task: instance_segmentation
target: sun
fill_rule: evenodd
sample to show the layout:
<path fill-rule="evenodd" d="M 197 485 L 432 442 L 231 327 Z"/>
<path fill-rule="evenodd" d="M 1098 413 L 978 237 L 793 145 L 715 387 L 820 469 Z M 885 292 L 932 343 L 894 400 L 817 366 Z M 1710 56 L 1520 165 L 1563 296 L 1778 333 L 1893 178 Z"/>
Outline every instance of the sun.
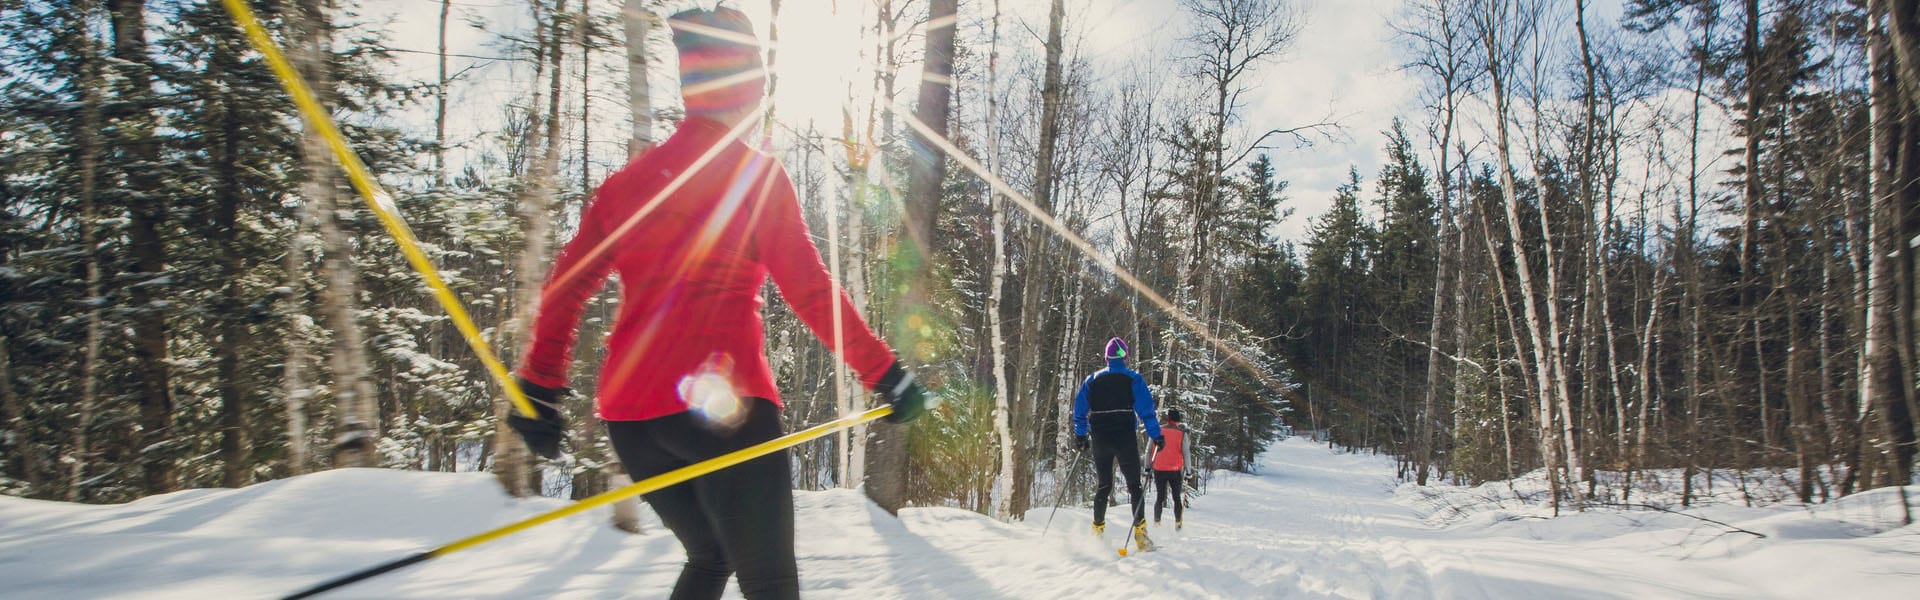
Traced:
<path fill-rule="evenodd" d="M 876 48 L 879 36 L 873 31 L 877 13 L 876 3 L 868 0 L 842 0 L 834 2 L 783 2 L 777 20 L 771 13 L 769 2 L 748 2 L 735 5 L 753 20 L 758 34 L 769 49 L 773 108 L 778 125 L 771 133 L 777 140 L 812 127 L 828 135 L 839 135 L 844 109 L 864 115 L 875 88 Z M 905 48 L 896 48 L 896 54 L 909 54 Z M 905 73 L 909 67 L 900 64 L 899 69 Z"/>

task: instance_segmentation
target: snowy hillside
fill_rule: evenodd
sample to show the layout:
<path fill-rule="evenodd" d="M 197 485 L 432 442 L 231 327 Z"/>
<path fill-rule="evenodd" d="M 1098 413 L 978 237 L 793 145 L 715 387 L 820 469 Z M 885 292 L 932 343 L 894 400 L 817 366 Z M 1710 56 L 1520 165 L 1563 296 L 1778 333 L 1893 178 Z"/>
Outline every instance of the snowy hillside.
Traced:
<path fill-rule="evenodd" d="M 1474 511 L 1434 511 L 1481 492 L 1457 487 L 1420 490 L 1396 486 L 1386 459 L 1335 453 L 1297 438 L 1274 446 L 1257 476 L 1221 473 L 1189 513 L 1185 530 L 1151 529 L 1161 551 L 1121 558 L 1118 526 L 1098 540 L 1088 532 L 1088 510 L 1064 507 L 1043 537 L 1047 509 L 1038 509 L 1026 523 L 1004 524 L 955 508 L 908 509 L 895 521 L 849 490 L 798 493 L 800 560 L 804 593 L 813 598 L 1421 598 L 1910 597 L 1920 582 L 1920 526 L 1886 530 L 1891 490 L 1853 497 L 1813 511 L 1795 507 L 1705 509 L 1701 515 L 1768 536 L 1763 539 L 1692 518 L 1655 512 L 1599 511 L 1547 520 L 1527 507 Z M 342 469 L 235 490 L 194 490 L 113 506 L 88 506 L 0 497 L 0 598 L 275 598 L 313 583 L 560 506 L 559 499 L 511 500 L 485 475 Z M 567 520 L 340 590 L 329 598 L 664 598 L 677 573 L 680 550 L 648 512 L 646 536 L 625 535 L 606 525 L 604 515 Z"/>

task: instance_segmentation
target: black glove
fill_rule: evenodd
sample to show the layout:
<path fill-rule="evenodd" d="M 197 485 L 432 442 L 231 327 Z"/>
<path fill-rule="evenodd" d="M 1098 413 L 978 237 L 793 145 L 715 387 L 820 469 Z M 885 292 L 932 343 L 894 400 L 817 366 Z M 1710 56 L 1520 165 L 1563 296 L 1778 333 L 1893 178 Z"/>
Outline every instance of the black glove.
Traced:
<path fill-rule="evenodd" d="M 907 373 L 897 359 L 882 376 L 874 388 L 892 408 L 893 412 L 886 417 L 887 422 L 902 423 L 915 419 L 926 410 L 927 399 L 925 393 L 915 381 L 911 374 Z"/>
<path fill-rule="evenodd" d="M 1090 444 L 1088 436 L 1084 435 L 1077 435 L 1075 438 L 1074 445 L 1077 451 L 1085 451 L 1089 448 Z"/>
<path fill-rule="evenodd" d="M 1165 440 L 1163 436 L 1161 437 L 1153 437 L 1151 440 L 1156 452 L 1159 451 L 1164 450 L 1165 446 Z"/>
<path fill-rule="evenodd" d="M 537 413 L 538 417 L 530 418 L 522 415 L 517 408 L 511 409 L 508 418 L 508 425 L 518 433 L 531 451 L 540 456 L 550 459 L 558 458 L 560 451 L 560 442 L 565 432 L 565 421 L 559 411 L 560 401 L 572 391 L 566 388 L 550 388 L 531 383 L 522 378 L 516 378 L 516 382 Z"/>

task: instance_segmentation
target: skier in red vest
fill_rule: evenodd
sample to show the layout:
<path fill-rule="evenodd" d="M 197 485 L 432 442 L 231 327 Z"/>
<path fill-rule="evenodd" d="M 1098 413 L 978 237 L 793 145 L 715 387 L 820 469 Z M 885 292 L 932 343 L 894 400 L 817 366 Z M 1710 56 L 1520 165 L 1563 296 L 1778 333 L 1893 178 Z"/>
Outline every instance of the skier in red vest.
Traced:
<path fill-rule="evenodd" d="M 1169 408 L 1164 415 L 1164 423 L 1161 429 L 1164 444 L 1154 444 L 1150 461 L 1156 493 L 1154 508 L 1154 524 L 1160 524 L 1170 487 L 1172 491 L 1176 531 L 1182 528 L 1185 503 L 1182 488 L 1187 457 L 1190 452 L 1190 441 L 1184 428 L 1180 411 L 1176 408 Z"/>
<path fill-rule="evenodd" d="M 542 295 L 529 346 L 519 369 L 520 385 L 539 412 L 537 419 L 511 414 L 509 423 L 538 455 L 556 458 L 565 428 L 560 411 L 582 308 L 612 272 L 619 272 L 623 295 L 599 377 L 596 407 L 618 457 L 636 481 L 780 437 L 782 407 L 765 352 L 760 289 L 769 275 L 800 319 L 893 407 L 892 421 L 909 421 L 925 409 L 925 396 L 885 343 L 875 335 L 825 269 L 808 232 L 791 180 L 778 160 L 741 142 L 762 114 L 765 72 L 751 22 L 736 9 L 680 12 L 668 20 L 678 52 L 687 118 L 669 138 L 605 180 L 582 215 L 577 234 L 558 255 Z M 797 598 L 799 588 L 794 548 L 794 518 L 789 455 L 784 450 L 644 496 L 684 547 L 687 557 L 672 598 L 719 598 L 734 573 L 747 598 Z"/>

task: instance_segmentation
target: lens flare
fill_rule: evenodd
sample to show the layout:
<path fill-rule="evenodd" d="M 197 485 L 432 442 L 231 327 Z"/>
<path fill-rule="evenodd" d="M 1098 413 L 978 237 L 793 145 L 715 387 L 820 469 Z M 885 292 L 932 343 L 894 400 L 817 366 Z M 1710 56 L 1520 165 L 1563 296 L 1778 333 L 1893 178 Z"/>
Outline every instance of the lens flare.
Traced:
<path fill-rule="evenodd" d="M 717 355 L 703 364 L 698 370 L 681 378 L 678 384 L 678 391 L 682 401 L 694 415 L 702 419 L 711 430 L 731 431 L 739 427 L 746 417 L 740 397 L 735 393 L 730 376 L 732 363 L 731 358 L 724 355 Z"/>

